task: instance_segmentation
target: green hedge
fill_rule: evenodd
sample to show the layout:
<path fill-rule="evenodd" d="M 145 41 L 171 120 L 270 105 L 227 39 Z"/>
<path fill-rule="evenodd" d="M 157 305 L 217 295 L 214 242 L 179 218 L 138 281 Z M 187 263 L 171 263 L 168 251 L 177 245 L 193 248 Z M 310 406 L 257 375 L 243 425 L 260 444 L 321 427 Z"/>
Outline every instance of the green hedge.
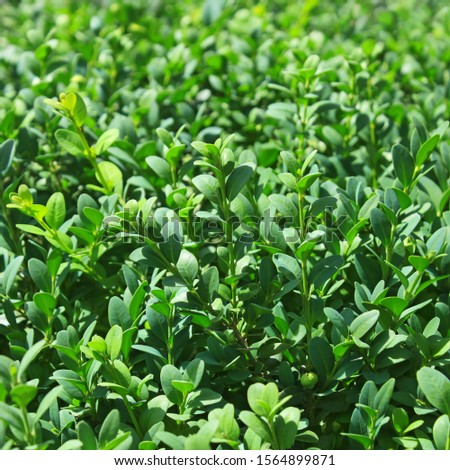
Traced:
<path fill-rule="evenodd" d="M 246 1 L 242 0 L 90 2 L 88 1 L 11 2 L 2 6 L 0 56 L 0 449 L 450 449 L 450 242 L 449 61 L 450 10 L 444 1 Z"/>

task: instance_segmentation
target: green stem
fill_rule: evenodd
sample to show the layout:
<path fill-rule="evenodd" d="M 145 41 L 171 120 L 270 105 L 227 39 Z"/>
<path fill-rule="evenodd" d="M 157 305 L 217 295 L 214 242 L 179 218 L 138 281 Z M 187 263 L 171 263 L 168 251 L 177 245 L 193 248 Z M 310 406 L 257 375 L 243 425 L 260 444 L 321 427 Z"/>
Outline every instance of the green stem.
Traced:
<path fill-rule="evenodd" d="M 420 282 L 424 272 L 418 271 L 418 274 L 411 285 L 412 286 L 409 286 L 405 293 L 405 298 L 408 302 L 409 301 L 414 297 L 414 292 L 417 286 Z"/>
<path fill-rule="evenodd" d="M 121 395 L 124 402 L 125 406 L 132 421 L 135 429 L 140 439 L 143 440 L 144 436 L 133 410 L 131 404 L 128 399 L 126 395 Z M 111 360 L 108 360 L 108 365 L 111 372 L 114 377 L 117 384 L 120 384 L 120 381 L 118 377 L 114 366 Z"/>
<path fill-rule="evenodd" d="M 307 338 L 309 344 L 310 340 L 312 335 L 312 324 L 311 319 L 309 291 L 308 275 L 306 261 L 303 260 L 301 263 L 302 287 L 303 305 L 306 322 Z"/>
<path fill-rule="evenodd" d="M 88 143 L 84 133 L 83 129 L 79 126 L 73 121 L 76 130 L 81 139 L 86 152 L 87 159 L 91 164 L 97 176 L 100 183 L 107 193 L 108 195 L 112 194 L 106 181 L 101 171 L 97 162 L 96 157 Z M 119 194 L 119 201 L 122 206 L 126 205 L 123 199 Z"/>
<path fill-rule="evenodd" d="M 269 417 L 268 422 L 269 420 L 269 426 L 272 439 L 272 445 L 273 449 L 278 450 L 280 449 L 277 438 L 277 434 L 276 434 L 272 417 Z"/>
<path fill-rule="evenodd" d="M 175 308 L 172 303 L 170 306 L 170 311 L 167 323 L 167 332 L 168 336 L 167 351 L 167 358 L 168 364 L 174 365 L 173 348 L 173 335 L 174 313 L 174 308 Z"/>
<path fill-rule="evenodd" d="M 26 434 L 26 439 L 28 444 L 34 444 L 34 433 L 32 433 L 29 424 L 28 418 L 27 411 L 25 407 L 21 407 L 21 411 L 23 418 Z"/>
<path fill-rule="evenodd" d="M 17 236 L 17 231 L 15 230 L 15 226 L 10 217 L 10 214 L 2 197 L 0 197 L 0 203 L 1 211 L 8 226 L 8 231 L 10 235 L 12 241 L 14 245 L 14 250 L 16 254 L 20 254 L 24 252 L 23 251 L 19 240 Z M 1 186 L 1 193 L 3 197 L 4 192 L 3 183 Z"/>
<path fill-rule="evenodd" d="M 123 400 L 126 408 L 133 423 L 135 429 L 140 439 L 141 440 L 145 439 L 141 429 L 130 403 L 127 397 L 123 395 Z"/>
<path fill-rule="evenodd" d="M 171 170 L 172 184 L 172 188 L 175 190 L 177 187 L 177 169 L 175 164 L 171 164 L 170 166 Z"/>

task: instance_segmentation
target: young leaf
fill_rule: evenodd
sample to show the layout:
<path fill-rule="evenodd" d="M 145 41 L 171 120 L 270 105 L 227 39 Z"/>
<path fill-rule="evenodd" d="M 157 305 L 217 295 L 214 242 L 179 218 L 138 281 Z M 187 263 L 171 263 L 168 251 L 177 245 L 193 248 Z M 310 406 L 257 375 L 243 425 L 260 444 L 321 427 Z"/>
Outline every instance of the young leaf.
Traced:
<path fill-rule="evenodd" d="M 36 396 L 38 391 L 37 387 L 24 384 L 18 384 L 10 391 L 11 399 L 21 408 L 26 408 L 30 402 L 34 400 Z"/>
<path fill-rule="evenodd" d="M 120 133 L 118 129 L 109 129 L 102 134 L 95 145 L 95 151 L 96 155 L 101 155 L 105 153 L 107 149 L 113 145 L 115 141 L 119 138 Z"/>
<path fill-rule="evenodd" d="M 122 329 L 119 325 L 115 325 L 111 327 L 111 328 L 105 338 L 106 346 L 106 350 L 109 357 L 112 361 L 116 359 L 119 356 L 122 344 Z"/>
<path fill-rule="evenodd" d="M 297 184 L 297 190 L 302 193 L 305 193 L 310 187 L 321 175 L 321 173 L 311 173 L 302 177 L 298 183 Z"/>
<path fill-rule="evenodd" d="M 170 132 L 163 128 L 160 127 L 156 129 L 156 132 L 158 136 L 167 147 L 171 147 L 173 144 L 174 140 L 172 135 Z"/>
<path fill-rule="evenodd" d="M 82 141 L 79 135 L 72 131 L 64 129 L 58 129 L 55 134 L 56 139 L 63 149 L 68 153 L 74 156 L 83 156 L 85 149 Z"/>
<path fill-rule="evenodd" d="M 98 164 L 98 170 L 95 174 L 97 181 L 101 184 L 105 183 L 106 187 L 105 187 L 110 193 L 114 191 L 120 193 L 122 189 L 123 179 L 122 173 L 118 167 L 112 162 L 103 161 Z"/>
<path fill-rule="evenodd" d="M 47 292 L 39 292 L 33 295 L 33 300 L 38 308 L 49 318 L 51 318 L 57 303 L 55 297 L 51 294 Z"/>
<path fill-rule="evenodd" d="M 62 104 L 65 109 L 69 111 L 69 113 L 72 117 L 78 127 L 81 127 L 84 123 L 87 115 L 86 108 L 84 101 L 81 96 L 77 93 L 68 93 L 62 101 Z"/>
<path fill-rule="evenodd" d="M 45 217 L 47 222 L 50 227 L 56 230 L 64 223 L 66 214 L 66 207 L 64 197 L 62 193 L 56 192 L 51 195 L 46 204 L 47 210 Z"/>
<path fill-rule="evenodd" d="M 416 165 L 421 166 L 425 163 L 439 142 L 441 136 L 437 135 L 434 135 L 421 145 L 417 153 L 416 158 Z"/>

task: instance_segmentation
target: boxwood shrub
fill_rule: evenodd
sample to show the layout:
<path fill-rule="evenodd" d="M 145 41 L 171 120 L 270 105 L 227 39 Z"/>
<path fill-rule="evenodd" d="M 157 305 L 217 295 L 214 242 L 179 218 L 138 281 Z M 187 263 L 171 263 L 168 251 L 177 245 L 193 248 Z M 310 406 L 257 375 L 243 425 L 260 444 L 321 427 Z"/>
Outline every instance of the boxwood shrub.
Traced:
<path fill-rule="evenodd" d="M 450 449 L 450 242 L 450 151 L 448 127 L 450 10 L 445 1 L 422 2 L 244 0 L 168 1 L 22 1 L 2 4 L 0 56 L 0 448 L 13 449 Z"/>

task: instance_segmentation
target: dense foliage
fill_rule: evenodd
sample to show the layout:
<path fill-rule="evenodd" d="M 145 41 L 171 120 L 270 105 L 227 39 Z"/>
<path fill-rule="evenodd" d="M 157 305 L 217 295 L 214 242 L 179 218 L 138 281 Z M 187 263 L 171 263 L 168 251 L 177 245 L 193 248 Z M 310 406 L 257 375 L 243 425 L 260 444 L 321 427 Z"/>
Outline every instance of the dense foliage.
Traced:
<path fill-rule="evenodd" d="M 0 52 L 0 447 L 46 449 L 308 449 L 450 449 L 450 280 L 450 149 L 446 119 L 449 109 L 450 9 L 445 1 L 187 0 L 29 1 L 1 3 Z"/>

